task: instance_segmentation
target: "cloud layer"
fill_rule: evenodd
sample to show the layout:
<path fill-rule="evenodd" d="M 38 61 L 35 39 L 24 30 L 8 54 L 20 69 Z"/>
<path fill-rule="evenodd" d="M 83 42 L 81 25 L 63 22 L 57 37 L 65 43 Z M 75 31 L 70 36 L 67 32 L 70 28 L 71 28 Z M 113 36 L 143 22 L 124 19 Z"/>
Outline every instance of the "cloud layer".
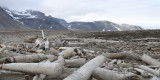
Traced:
<path fill-rule="evenodd" d="M 0 5 L 7 6 L 9 9 L 23 11 L 27 9 L 32 9 L 41 11 L 47 14 L 48 15 L 53 15 L 51 16 L 62 18 L 68 21 L 68 22 L 75 21 L 91 21 L 104 20 L 108 20 L 120 24 L 125 23 L 143 26 L 143 27 L 148 29 L 159 28 L 160 30 L 160 0 L 0 0 Z"/>

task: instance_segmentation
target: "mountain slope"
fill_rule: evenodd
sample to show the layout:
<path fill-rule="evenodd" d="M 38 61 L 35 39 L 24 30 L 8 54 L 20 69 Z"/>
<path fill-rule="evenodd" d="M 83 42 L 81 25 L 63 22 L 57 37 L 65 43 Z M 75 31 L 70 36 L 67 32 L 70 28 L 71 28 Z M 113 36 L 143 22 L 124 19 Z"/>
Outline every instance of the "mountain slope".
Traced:
<path fill-rule="evenodd" d="M 24 12 L 22 12 L 12 11 L 6 8 L 3 9 L 6 11 L 12 18 L 13 16 L 13 19 L 30 28 L 37 29 L 48 29 L 53 30 L 51 29 L 58 30 L 67 30 L 67 28 L 62 24 L 68 23 L 66 22 L 65 21 L 65 20 L 52 17 L 53 16 L 45 16 L 45 14 L 39 11 L 29 10 L 28 10 Z"/>
<path fill-rule="evenodd" d="M 26 26 L 30 28 L 36 29 L 40 29 L 55 30 L 78 30 L 95 31 L 118 31 L 135 30 L 140 30 L 144 29 L 139 26 L 137 26 L 125 24 L 120 25 L 109 21 L 102 21 L 86 22 L 74 22 L 68 23 L 63 19 L 56 18 L 51 16 L 47 16 L 43 13 L 39 11 L 29 10 L 28 10 L 24 12 L 22 12 L 12 11 L 6 8 L 3 9 L 13 18 L 13 19 Z"/>
<path fill-rule="evenodd" d="M 139 26 L 137 26 L 125 24 L 120 25 L 112 22 L 106 21 L 95 21 L 93 22 L 73 22 L 69 23 L 68 29 L 75 30 L 84 30 L 99 31 L 119 31 L 134 30 L 140 30 L 144 29 Z"/>
<path fill-rule="evenodd" d="M 16 21 L 12 19 L 14 18 L 10 17 L 0 6 L 0 28 L 1 32 L 3 30 L 22 30 L 29 29 L 25 27 Z"/>

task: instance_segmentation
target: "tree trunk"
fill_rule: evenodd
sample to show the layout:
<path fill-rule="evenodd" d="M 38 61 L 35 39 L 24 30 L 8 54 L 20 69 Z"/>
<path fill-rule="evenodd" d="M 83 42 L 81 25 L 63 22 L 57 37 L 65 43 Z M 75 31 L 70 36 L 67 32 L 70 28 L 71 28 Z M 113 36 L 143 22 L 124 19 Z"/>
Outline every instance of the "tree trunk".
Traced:
<path fill-rule="evenodd" d="M 139 68 L 152 74 L 157 75 L 155 76 L 160 77 L 160 68 L 157 70 L 155 70 L 146 66 L 142 65 L 140 66 L 139 67 Z"/>
<path fill-rule="evenodd" d="M 66 66 L 72 68 L 76 68 L 80 67 L 86 63 L 86 59 L 82 58 L 77 59 L 65 60 L 66 64 Z"/>
<path fill-rule="evenodd" d="M 149 65 L 156 66 L 160 67 L 160 62 L 155 59 L 152 58 L 146 54 L 142 54 L 144 55 L 141 57 L 141 60 L 149 64 Z"/>
<path fill-rule="evenodd" d="M 50 64 L 46 63 L 12 63 L 8 64 L 4 64 L 0 66 L 0 68 L 4 70 L 8 70 L 22 72 L 30 73 L 37 74 L 42 74 L 51 75 L 58 76 L 62 74 L 63 70 L 63 65 L 62 65 L 58 63 L 48 63 Z"/>
<path fill-rule="evenodd" d="M 89 78 L 94 70 L 95 69 L 104 63 L 105 59 L 105 57 L 101 55 L 99 56 L 98 56 L 91 60 L 85 64 L 83 66 L 73 73 L 66 78 L 62 80 L 85 80 L 89 79 Z"/>
<path fill-rule="evenodd" d="M 5 61 L 7 63 L 24 63 L 22 62 L 26 63 L 35 62 L 39 62 L 43 60 L 48 59 L 52 61 L 57 59 L 56 56 L 52 55 L 36 54 L 34 54 L 30 55 L 17 56 L 6 58 Z"/>
<path fill-rule="evenodd" d="M 126 57 L 126 53 L 103 53 L 103 54 L 106 58 L 115 59 L 121 59 Z"/>
<path fill-rule="evenodd" d="M 60 56 L 64 56 L 64 58 L 68 58 L 77 54 L 78 53 L 76 53 L 74 48 L 70 48 L 68 49 L 67 49 L 58 54 Z"/>
<path fill-rule="evenodd" d="M 102 68 L 96 68 L 93 72 L 93 74 L 92 74 L 95 79 L 100 80 L 124 80 L 128 78 L 129 77 L 135 76 L 136 75 L 132 73 L 122 74 L 118 74 L 118 72 L 109 70 Z"/>

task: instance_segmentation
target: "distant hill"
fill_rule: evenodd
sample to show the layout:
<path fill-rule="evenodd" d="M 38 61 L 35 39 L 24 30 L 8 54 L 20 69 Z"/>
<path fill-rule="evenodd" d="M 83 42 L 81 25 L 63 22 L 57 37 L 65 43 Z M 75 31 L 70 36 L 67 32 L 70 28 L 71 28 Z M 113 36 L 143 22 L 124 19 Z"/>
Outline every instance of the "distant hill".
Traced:
<path fill-rule="evenodd" d="M 28 10 L 24 12 L 12 11 L 6 8 L 3 8 L 12 18 L 25 26 L 26 26 L 33 29 L 38 29 L 55 30 L 77 30 L 94 31 L 119 31 L 136 30 L 142 30 L 143 28 L 139 26 L 124 24 L 120 25 L 109 21 L 102 21 L 86 22 L 72 22 L 68 23 L 63 19 L 56 18 L 51 16 L 46 16 L 43 12 L 32 10 Z"/>
<path fill-rule="evenodd" d="M 144 29 L 139 26 L 137 26 L 125 24 L 120 25 L 112 22 L 106 21 L 95 21 L 93 22 L 73 22 L 69 23 L 69 24 L 68 28 L 74 30 L 83 30 L 98 31 L 119 31 L 134 30 L 140 30 Z"/>
<path fill-rule="evenodd" d="M 25 27 L 16 21 L 10 16 L 0 7 L 0 31 L 5 30 L 25 30 L 30 28 Z"/>

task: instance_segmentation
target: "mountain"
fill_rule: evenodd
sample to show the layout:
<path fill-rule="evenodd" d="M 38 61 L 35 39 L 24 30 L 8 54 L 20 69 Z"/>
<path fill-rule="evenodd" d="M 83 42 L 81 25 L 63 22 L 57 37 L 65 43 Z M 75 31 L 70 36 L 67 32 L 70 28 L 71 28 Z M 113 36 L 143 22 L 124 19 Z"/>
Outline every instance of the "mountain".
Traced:
<path fill-rule="evenodd" d="M 29 29 L 25 27 L 19 23 L 17 21 L 13 20 L 14 19 L 10 16 L 0 7 L 0 28 L 1 32 L 3 30 L 15 30 L 19 29 L 20 30 L 24 30 Z"/>
<path fill-rule="evenodd" d="M 95 21 L 93 22 L 73 22 L 69 23 L 68 29 L 75 30 L 84 30 L 99 31 L 119 31 L 134 30 L 140 30 L 144 29 L 139 26 L 137 26 L 125 24 L 120 25 L 112 22 L 106 21 Z"/>
<path fill-rule="evenodd" d="M 58 30 L 67 30 L 67 27 L 66 29 L 65 25 L 67 22 L 65 20 L 52 17 L 53 16 L 45 16 L 45 14 L 39 11 L 29 10 L 28 10 L 24 12 L 12 11 L 6 8 L 3 9 L 15 20 L 19 22 L 25 26 L 26 26 L 33 29 L 48 29 L 53 30 L 51 29 Z"/>
<path fill-rule="evenodd" d="M 102 21 L 86 22 L 72 22 L 68 23 L 63 19 L 56 18 L 49 15 L 50 16 L 47 16 L 43 13 L 39 11 L 32 10 L 28 10 L 24 12 L 12 11 L 6 8 L 3 9 L 12 17 L 12 18 L 25 26 L 30 27 L 28 28 L 39 29 L 58 30 L 78 30 L 95 31 L 118 31 L 135 30 L 140 30 L 144 29 L 139 26 L 124 24 L 120 25 L 109 21 Z"/>

